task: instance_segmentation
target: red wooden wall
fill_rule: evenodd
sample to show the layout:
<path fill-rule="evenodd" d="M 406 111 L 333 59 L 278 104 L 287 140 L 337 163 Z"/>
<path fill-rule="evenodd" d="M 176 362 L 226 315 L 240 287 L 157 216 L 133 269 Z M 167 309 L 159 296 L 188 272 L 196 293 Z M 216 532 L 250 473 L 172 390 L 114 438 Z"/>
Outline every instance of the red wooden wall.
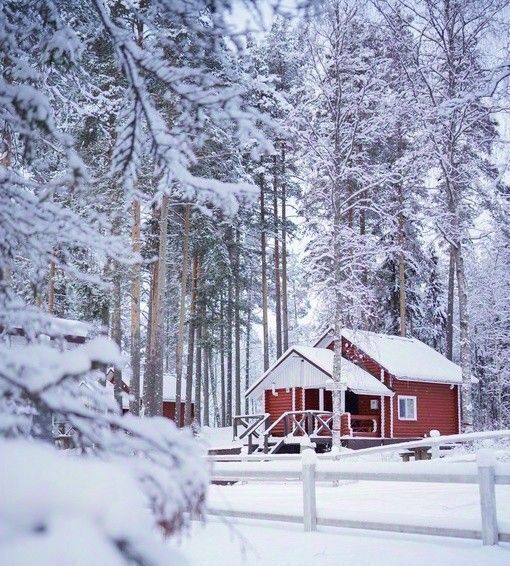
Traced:
<path fill-rule="evenodd" d="M 176 405 L 174 401 L 163 401 L 163 416 L 169 418 L 175 422 L 175 415 Z M 184 426 L 184 420 L 185 402 L 181 402 L 181 410 L 180 427 Z M 194 403 L 192 403 L 191 407 L 192 419 L 194 416 Z"/>
<path fill-rule="evenodd" d="M 391 410 L 390 403 L 393 403 L 393 437 L 401 438 L 412 437 L 421 437 L 429 434 L 432 429 L 439 430 L 442 435 L 459 433 L 458 396 L 458 387 L 445 384 L 413 382 L 394 379 L 384 372 L 383 377 L 384 383 L 396 393 L 392 398 L 385 398 L 385 437 L 390 437 L 391 429 Z M 342 339 L 342 354 L 348 359 L 358 364 L 375 377 L 381 380 L 381 368 L 379 364 L 366 355 L 345 339 Z M 398 419 L 398 395 L 408 395 L 417 397 L 417 421 L 402 421 Z M 359 414 L 372 414 L 377 411 L 369 411 L 369 401 L 371 397 L 359 396 Z M 334 349 L 333 343 L 328 348 Z"/>
<path fill-rule="evenodd" d="M 390 380 L 386 383 L 396 394 L 391 400 L 393 407 L 393 436 L 399 438 L 428 436 L 432 429 L 439 430 L 442 435 L 459 433 L 458 404 L 458 387 L 445 384 L 426 383 L 403 381 L 396 379 Z M 398 395 L 408 395 L 417 397 L 417 421 L 398 420 Z M 386 403 L 386 436 L 390 436 L 390 398 Z"/>
<path fill-rule="evenodd" d="M 293 392 L 292 388 L 287 389 L 283 388 L 274 390 L 278 395 L 274 396 L 272 390 L 265 390 L 264 395 L 265 407 L 265 411 L 271 415 L 271 423 L 275 422 L 283 413 L 293 410 Z M 295 411 L 302 410 L 302 388 L 295 388 Z M 283 422 L 275 427 L 272 432 L 272 435 L 277 436 L 283 436 L 284 432 Z"/>

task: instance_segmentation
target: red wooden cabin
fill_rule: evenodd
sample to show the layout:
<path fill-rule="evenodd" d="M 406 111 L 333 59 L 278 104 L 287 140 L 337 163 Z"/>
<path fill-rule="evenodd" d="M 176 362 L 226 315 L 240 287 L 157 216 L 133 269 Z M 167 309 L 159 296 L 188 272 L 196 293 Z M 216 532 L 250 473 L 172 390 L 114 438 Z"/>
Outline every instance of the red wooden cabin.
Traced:
<path fill-rule="evenodd" d="M 345 398 L 345 410 L 341 420 L 341 433 L 345 446 L 356 447 L 394 442 L 398 440 L 420 438 L 429 434 L 432 429 L 438 430 L 442 435 L 459 433 L 460 429 L 460 387 L 462 380 L 460 367 L 417 339 L 377 334 L 370 332 L 344 329 L 342 333 L 342 363 L 341 372 Z M 292 444 L 292 436 L 303 436 L 306 432 L 317 444 L 330 442 L 331 433 L 332 387 L 336 385 L 332 380 L 334 343 L 332 330 L 328 330 L 313 346 L 294 346 L 285 352 L 246 393 L 247 398 L 263 398 L 264 412 L 270 416 L 264 425 L 272 437 L 286 436 L 285 444 Z"/>
<path fill-rule="evenodd" d="M 166 373 L 163 376 L 163 416 L 172 420 L 175 421 L 176 411 L 176 379 L 174 375 Z M 123 396 L 122 400 L 123 412 L 125 413 L 129 411 L 129 385 L 123 379 L 122 386 L 123 392 L 127 394 Z M 185 396 L 185 381 L 182 385 L 181 398 L 181 407 L 180 422 L 179 426 L 184 426 Z M 112 396 L 113 394 L 113 368 L 109 368 L 107 372 L 107 381 L 112 387 Z M 194 416 L 194 402 L 192 399 L 191 408 L 192 419 Z"/>

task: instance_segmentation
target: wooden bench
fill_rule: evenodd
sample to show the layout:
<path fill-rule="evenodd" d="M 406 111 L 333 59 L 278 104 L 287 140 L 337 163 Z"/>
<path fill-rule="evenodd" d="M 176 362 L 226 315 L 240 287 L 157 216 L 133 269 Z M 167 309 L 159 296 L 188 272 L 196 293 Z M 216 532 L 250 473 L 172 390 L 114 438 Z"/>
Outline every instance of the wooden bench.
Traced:
<path fill-rule="evenodd" d="M 410 450 L 404 450 L 406 451 L 399 452 L 399 456 L 401 457 L 403 462 L 409 462 L 411 457 L 414 457 L 414 452 Z"/>
<path fill-rule="evenodd" d="M 402 460 L 402 461 L 406 462 L 410 461 L 412 456 L 416 461 L 421 460 L 431 460 L 430 447 L 428 446 L 423 446 L 421 447 L 410 448 L 406 450 L 398 453 Z"/>

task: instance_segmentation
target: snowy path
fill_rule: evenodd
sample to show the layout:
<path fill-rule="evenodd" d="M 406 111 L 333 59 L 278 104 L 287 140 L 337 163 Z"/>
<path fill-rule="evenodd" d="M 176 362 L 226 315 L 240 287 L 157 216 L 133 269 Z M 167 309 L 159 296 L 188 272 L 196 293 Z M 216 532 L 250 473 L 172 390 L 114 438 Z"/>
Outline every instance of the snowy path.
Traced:
<path fill-rule="evenodd" d="M 497 547 L 483 547 L 479 541 L 412 535 L 402 535 L 343 529 L 320 528 L 319 532 L 305 534 L 299 525 L 243 520 L 230 520 L 223 522 L 217 519 L 209 519 L 205 526 L 195 522 L 190 537 L 183 540 L 181 550 L 191 563 L 203 566 L 338 566 L 346 565 L 375 566 L 411 565 L 416 566 L 457 566 L 502 566 L 510 563 L 510 544 L 501 544 Z"/>
<path fill-rule="evenodd" d="M 450 484 L 391 482 L 345 482 L 337 487 L 324 484 L 317 485 L 317 513 L 319 518 L 337 518 L 353 520 L 368 520 L 390 523 L 471 529 L 480 530 L 480 515 L 478 486 L 466 484 Z M 302 514 L 302 492 L 300 483 L 254 483 L 236 484 L 229 486 L 211 486 L 208 499 L 210 509 L 267 512 L 286 514 Z M 497 486 L 496 491 L 500 532 L 510 533 L 510 486 Z"/>

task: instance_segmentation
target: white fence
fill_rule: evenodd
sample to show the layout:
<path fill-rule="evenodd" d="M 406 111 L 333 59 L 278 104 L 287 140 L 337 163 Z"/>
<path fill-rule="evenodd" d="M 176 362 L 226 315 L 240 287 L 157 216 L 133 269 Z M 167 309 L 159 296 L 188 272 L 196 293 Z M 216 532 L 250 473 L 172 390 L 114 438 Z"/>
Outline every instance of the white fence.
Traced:
<path fill-rule="evenodd" d="M 433 434 L 429 437 L 420 440 L 389 444 L 356 450 L 351 450 L 334 454 L 330 452 L 322 454 L 318 457 L 322 460 L 343 460 L 368 455 L 388 453 L 422 447 L 428 447 L 432 448 L 432 456 L 438 456 L 438 451 L 433 449 L 445 445 L 459 443 L 468 443 L 487 440 L 494 440 L 510 438 L 510 429 L 504 430 L 467 433 L 442 436 Z M 241 461 L 245 462 L 254 461 L 300 461 L 300 454 L 230 454 L 228 455 L 211 455 L 206 457 L 208 461 L 217 462 L 226 462 Z"/>
<path fill-rule="evenodd" d="M 224 482 L 230 481 L 265 480 L 279 481 L 293 480 L 302 482 L 303 504 L 303 516 L 253 512 L 225 511 L 211 511 L 211 513 L 238 517 L 297 522 L 302 522 L 306 531 L 315 531 L 318 525 L 345 527 L 468 538 L 481 538 L 484 545 L 493 545 L 501 541 L 510 542 L 510 533 L 500 533 L 498 528 L 495 485 L 510 485 L 510 464 L 496 464 L 494 452 L 490 449 L 480 449 L 477 454 L 477 463 L 448 464 L 417 466 L 396 463 L 386 464 L 371 463 L 370 470 L 366 470 L 366 464 L 349 464 L 342 466 L 337 463 L 326 462 L 322 465 L 317 466 L 317 456 L 312 449 L 307 449 L 300 457 L 301 465 L 285 465 L 283 469 L 258 469 L 258 465 L 218 465 L 212 471 L 212 480 Z M 478 484 L 479 489 L 481 520 L 481 531 L 465 529 L 397 524 L 322 518 L 317 516 L 316 493 L 316 481 L 337 482 L 343 480 L 418 482 Z"/>

